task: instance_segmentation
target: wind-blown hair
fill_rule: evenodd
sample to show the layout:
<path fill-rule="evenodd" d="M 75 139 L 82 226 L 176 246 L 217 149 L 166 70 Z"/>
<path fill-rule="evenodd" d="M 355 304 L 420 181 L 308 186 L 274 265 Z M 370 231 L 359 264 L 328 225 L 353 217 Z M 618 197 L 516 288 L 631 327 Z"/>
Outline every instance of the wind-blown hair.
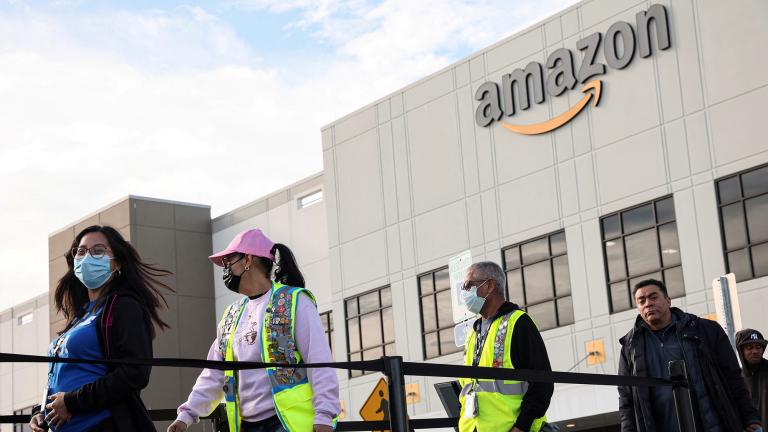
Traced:
<path fill-rule="evenodd" d="M 66 274 L 59 280 L 54 294 L 55 306 L 58 311 L 63 313 L 67 321 L 66 331 L 73 324 L 74 320 L 83 315 L 85 306 L 89 301 L 88 290 L 74 274 L 74 258 L 71 250 L 78 247 L 82 239 L 86 234 L 98 232 L 105 236 L 118 269 L 104 286 L 104 290 L 98 300 L 102 305 L 112 293 L 126 293 L 136 298 L 154 324 L 149 326 L 152 339 L 156 336 L 155 327 L 162 329 L 170 327 L 159 317 L 158 310 L 163 304 L 167 309 L 168 305 L 161 291 L 176 292 L 160 279 L 173 273 L 144 262 L 135 248 L 115 229 L 109 226 L 94 225 L 84 229 L 75 238 L 65 256 L 68 268 Z"/>

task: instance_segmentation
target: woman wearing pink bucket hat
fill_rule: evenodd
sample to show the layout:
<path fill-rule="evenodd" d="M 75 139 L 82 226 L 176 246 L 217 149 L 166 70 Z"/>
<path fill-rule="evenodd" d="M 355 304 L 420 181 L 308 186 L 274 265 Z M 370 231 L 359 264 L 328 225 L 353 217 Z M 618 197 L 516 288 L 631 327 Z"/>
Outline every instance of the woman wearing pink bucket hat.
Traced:
<path fill-rule="evenodd" d="M 251 229 L 238 234 L 223 251 L 209 257 L 214 264 L 224 268 L 223 279 L 227 288 L 244 296 L 227 308 L 217 328 L 217 336 L 208 353 L 208 360 L 249 361 L 276 363 L 316 363 L 333 361 L 313 295 L 306 289 L 303 276 L 290 249 L 285 245 L 273 242 L 258 229 Z M 340 410 L 338 383 L 335 371 L 331 369 L 269 368 L 237 371 L 204 370 L 199 377 L 187 401 L 178 408 L 177 420 L 168 428 L 168 432 L 184 432 L 190 424 L 198 422 L 201 416 L 209 415 L 224 397 L 226 404 L 230 432 L 265 432 L 269 431 L 328 432 L 334 428 Z"/>

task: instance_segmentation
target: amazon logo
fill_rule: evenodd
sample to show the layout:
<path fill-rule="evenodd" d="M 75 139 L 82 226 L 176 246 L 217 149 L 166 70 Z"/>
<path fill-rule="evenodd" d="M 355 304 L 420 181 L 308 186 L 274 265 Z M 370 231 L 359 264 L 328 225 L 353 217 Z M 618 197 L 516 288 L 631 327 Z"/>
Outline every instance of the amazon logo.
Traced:
<path fill-rule="evenodd" d="M 602 80 L 594 78 L 605 74 L 607 70 L 606 64 L 595 61 L 601 49 L 608 67 L 619 70 L 627 67 L 632 61 L 637 50 L 642 59 L 652 55 L 652 36 L 657 50 L 665 50 L 671 47 L 667 11 L 663 5 L 655 4 L 636 14 L 635 30 L 628 22 L 619 21 L 610 26 L 604 35 L 596 32 L 577 41 L 576 48 L 583 54 L 577 71 L 573 51 L 563 48 L 557 49 L 548 56 L 546 63 L 547 75 L 545 80 L 545 66 L 538 62 L 529 62 L 524 69 L 517 69 L 501 77 L 501 84 L 491 81 L 483 83 L 475 92 L 475 100 L 479 102 L 475 114 L 476 123 L 484 128 L 498 121 L 506 129 L 520 134 L 531 135 L 547 133 L 567 123 L 592 103 L 593 108 L 598 106 L 603 85 Z M 579 85 L 583 84 L 580 91 L 585 94 L 576 104 L 554 118 L 536 124 L 518 124 L 511 119 L 518 111 L 531 109 L 531 100 L 537 104 L 545 103 L 546 95 L 557 97 Z"/>

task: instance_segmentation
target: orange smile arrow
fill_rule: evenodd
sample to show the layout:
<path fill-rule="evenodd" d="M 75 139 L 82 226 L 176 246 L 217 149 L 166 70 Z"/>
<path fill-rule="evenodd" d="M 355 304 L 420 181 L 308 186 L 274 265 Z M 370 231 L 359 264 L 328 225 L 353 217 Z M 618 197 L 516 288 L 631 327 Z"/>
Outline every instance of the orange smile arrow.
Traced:
<path fill-rule="evenodd" d="M 521 134 L 530 135 L 540 134 L 548 132 L 558 128 L 566 123 L 576 116 L 588 103 L 590 99 L 594 96 L 593 106 L 597 106 L 599 102 L 601 93 L 601 80 L 593 80 L 585 85 L 580 91 L 586 94 L 578 103 L 562 114 L 544 122 L 528 125 L 514 125 L 506 123 L 500 123 L 504 128 Z M 595 92 L 589 92 L 592 88 Z"/>

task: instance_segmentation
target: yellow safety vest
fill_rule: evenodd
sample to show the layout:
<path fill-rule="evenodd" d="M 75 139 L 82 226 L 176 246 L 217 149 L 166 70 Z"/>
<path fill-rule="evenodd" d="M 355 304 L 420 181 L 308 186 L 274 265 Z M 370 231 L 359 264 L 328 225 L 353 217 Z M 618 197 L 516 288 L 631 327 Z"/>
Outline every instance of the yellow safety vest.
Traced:
<path fill-rule="evenodd" d="M 460 401 L 462 406 L 459 422 L 459 432 L 485 432 L 508 431 L 512 429 L 520 413 L 523 398 L 528 388 L 528 382 L 509 380 L 492 380 L 463 378 L 458 381 L 462 387 Z M 516 322 L 525 313 L 519 309 L 498 318 L 492 322 L 485 339 L 479 361 L 477 366 L 490 367 L 499 367 L 514 369 L 514 365 L 510 362 L 511 343 Z M 477 340 L 476 331 L 468 331 L 465 353 L 465 365 L 473 365 Z M 475 391 L 478 414 L 475 418 L 465 418 L 464 413 L 466 396 L 471 390 Z M 538 432 L 546 420 L 545 416 L 534 420 L 529 431 Z"/>
<path fill-rule="evenodd" d="M 315 303 L 314 296 L 306 289 L 273 282 L 261 332 L 262 361 L 266 363 L 284 363 L 297 364 L 301 362 L 302 358 L 295 341 L 294 328 L 298 298 L 301 293 L 305 293 Z M 266 369 L 277 414 L 286 432 L 312 432 L 314 422 L 313 391 L 307 377 L 307 370 L 302 368 L 283 368 L 271 367 Z M 225 354 L 225 361 L 235 361 L 233 350 L 233 336 L 241 315 L 249 299 L 245 298 L 229 306 L 222 319 L 222 331 L 220 346 Z M 228 369 L 225 373 L 225 400 L 230 432 L 240 432 L 240 402 L 237 392 L 238 386 L 237 373 Z M 333 424 L 335 428 L 337 419 L 333 419 Z"/>

